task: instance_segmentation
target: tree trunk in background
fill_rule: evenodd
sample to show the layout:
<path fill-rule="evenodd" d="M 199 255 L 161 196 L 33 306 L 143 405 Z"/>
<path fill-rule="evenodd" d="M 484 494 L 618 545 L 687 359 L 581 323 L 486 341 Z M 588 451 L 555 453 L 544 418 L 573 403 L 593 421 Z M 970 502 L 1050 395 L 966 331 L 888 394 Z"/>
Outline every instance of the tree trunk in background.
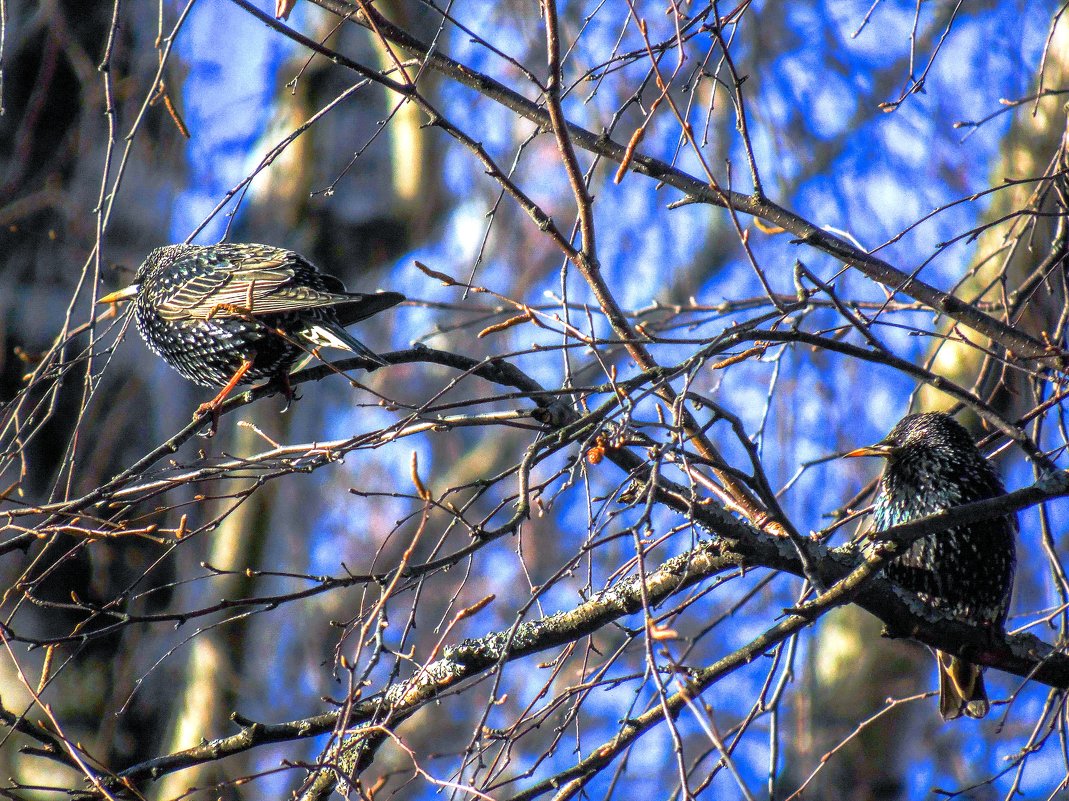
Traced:
<path fill-rule="evenodd" d="M 239 686 L 250 671 L 249 639 L 254 628 L 249 619 L 208 627 L 217 620 L 240 615 L 241 610 L 233 610 L 195 625 L 207 628 L 183 646 L 178 654 L 186 655 L 182 685 L 172 697 L 174 715 L 166 750 L 173 752 L 193 747 L 206 738 L 222 736 L 233 729 L 228 717 L 236 708 Z M 243 571 L 261 565 L 259 555 L 269 533 L 273 493 L 260 492 L 255 494 L 221 522 L 217 529 L 207 534 L 210 539 L 195 549 L 199 553 L 206 549 L 205 561 L 214 569 L 235 572 L 210 581 L 210 595 L 200 581 L 187 585 L 187 591 L 203 605 L 219 599 L 238 599 L 252 594 L 254 583 Z M 167 775 L 154 790 L 154 797 L 161 799 L 178 798 L 190 788 L 210 786 L 226 779 L 216 763 L 209 763 Z M 260 436 L 247 427 L 236 427 L 227 432 L 219 431 L 217 438 L 226 441 L 225 453 L 248 453 L 259 444 Z M 228 497 L 215 504 L 215 513 L 220 514 L 234 502 Z M 228 496 L 230 490 L 221 486 L 209 489 Z M 236 791 L 232 787 L 228 792 L 236 798 Z"/>
<path fill-rule="evenodd" d="M 1023 210 L 1038 214 L 1013 217 L 1011 221 L 984 230 L 979 236 L 969 272 L 956 293 L 968 301 L 975 299 L 1001 305 L 1006 299 L 1000 276 L 1005 276 L 1010 291 L 1020 285 L 1049 256 L 1055 231 L 1055 220 L 1040 215 L 1060 206 L 1060 200 L 1049 184 L 1042 184 L 1044 196 L 1037 196 L 1036 183 L 1031 181 L 1004 188 L 995 194 L 985 220 L 993 222 Z M 1065 158 L 1066 108 L 1062 94 L 1028 102 L 1029 109 L 1035 104 L 1035 115 L 1018 115 L 1003 144 L 1003 163 L 990 178 L 994 187 L 1009 179 L 1027 179 L 1049 174 L 1069 166 Z M 988 359 L 983 359 L 983 350 L 948 340 L 933 348 L 931 365 L 934 371 L 966 387 L 973 387 L 1012 419 L 1034 404 L 1027 404 L 1032 390 L 1017 380 L 1017 374 Z M 1035 337 L 1055 331 L 1062 302 L 1064 265 L 1060 260 L 1049 268 L 1046 277 L 1033 288 L 1034 298 L 1050 301 L 1029 303 L 1025 316 L 1014 315 L 1010 321 Z M 1062 19 L 1048 48 L 1044 88 L 1064 87 L 1069 77 L 1069 28 Z M 953 402 L 942 393 L 926 385 L 920 389 L 917 405 L 920 410 L 949 408 Z"/>

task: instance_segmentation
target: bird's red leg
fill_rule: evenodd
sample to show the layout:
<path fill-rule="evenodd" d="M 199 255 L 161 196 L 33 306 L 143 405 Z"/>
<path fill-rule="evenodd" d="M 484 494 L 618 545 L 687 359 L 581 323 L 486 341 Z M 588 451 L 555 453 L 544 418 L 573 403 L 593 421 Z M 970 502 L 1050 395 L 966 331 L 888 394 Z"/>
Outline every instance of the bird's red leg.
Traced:
<path fill-rule="evenodd" d="M 217 427 L 219 415 L 219 408 L 231 391 L 238 385 L 242 378 L 253 365 L 253 359 L 245 359 L 229 381 L 212 400 L 199 406 L 195 412 L 194 419 L 208 413 L 212 414 L 212 425 L 210 430 L 213 435 Z"/>

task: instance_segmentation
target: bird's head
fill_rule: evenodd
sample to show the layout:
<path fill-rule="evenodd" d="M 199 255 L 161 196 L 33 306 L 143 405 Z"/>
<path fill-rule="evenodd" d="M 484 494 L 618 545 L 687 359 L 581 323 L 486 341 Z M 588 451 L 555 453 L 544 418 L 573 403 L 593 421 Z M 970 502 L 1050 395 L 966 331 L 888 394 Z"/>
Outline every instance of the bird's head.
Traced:
<path fill-rule="evenodd" d="M 174 261 L 182 250 L 191 247 L 182 245 L 169 245 L 152 250 L 138 268 L 136 272 L 134 282 L 126 287 L 106 295 L 98 300 L 98 304 L 117 304 L 135 299 L 142 285 L 148 277 L 159 269 Z"/>
<path fill-rule="evenodd" d="M 893 459 L 903 451 L 916 452 L 927 450 L 934 451 L 963 452 L 967 453 L 975 450 L 975 446 L 967 430 L 949 416 L 940 412 L 931 412 L 906 416 L 896 424 L 887 436 L 877 443 L 848 452 L 845 457 L 879 456 L 888 459 Z"/>

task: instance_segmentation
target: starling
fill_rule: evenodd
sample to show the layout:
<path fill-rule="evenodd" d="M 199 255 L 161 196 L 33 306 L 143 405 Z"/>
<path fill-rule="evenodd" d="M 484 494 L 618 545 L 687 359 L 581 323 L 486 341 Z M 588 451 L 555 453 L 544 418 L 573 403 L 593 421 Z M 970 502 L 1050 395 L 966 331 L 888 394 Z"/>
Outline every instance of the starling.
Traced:
<path fill-rule="evenodd" d="M 996 497 L 1005 492 L 1001 479 L 962 426 L 943 413 L 923 413 L 905 416 L 880 443 L 850 452 L 847 456 L 880 456 L 887 459 L 875 503 L 874 530 L 879 531 L 970 502 Z M 994 633 L 1001 633 L 1009 610 L 1016 560 L 1015 550 L 1016 514 L 1011 514 L 931 534 L 914 541 L 908 550 L 888 564 L 885 571 L 895 586 L 906 590 L 938 613 L 966 623 L 988 627 Z M 990 710 L 980 667 L 936 650 L 940 681 L 940 714 L 945 721 L 964 715 L 981 719 Z"/>
<path fill-rule="evenodd" d="M 402 302 L 405 296 L 391 292 L 364 294 L 347 292 L 341 281 L 322 272 L 296 252 L 261 244 L 227 243 L 212 246 L 174 245 L 153 249 L 138 269 L 132 285 L 101 298 L 100 304 L 136 299 L 137 328 L 150 348 L 190 381 L 206 387 L 223 387 L 213 400 L 199 407 L 196 416 L 207 413 L 217 416 L 219 406 L 235 386 L 265 378 L 279 382 L 289 398 L 288 374 L 295 360 L 324 346 L 348 350 L 361 356 L 376 367 L 386 363 L 346 331 L 345 327 Z"/>

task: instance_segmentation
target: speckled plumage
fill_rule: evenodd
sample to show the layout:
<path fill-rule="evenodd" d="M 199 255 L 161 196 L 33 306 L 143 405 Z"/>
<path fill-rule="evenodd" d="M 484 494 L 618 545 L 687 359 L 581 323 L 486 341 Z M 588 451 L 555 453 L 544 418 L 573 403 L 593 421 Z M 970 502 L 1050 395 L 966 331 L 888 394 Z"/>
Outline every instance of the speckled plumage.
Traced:
<path fill-rule="evenodd" d="M 231 380 L 247 359 L 252 363 L 238 381 L 247 383 L 266 378 L 283 378 L 296 360 L 314 348 L 325 346 L 349 349 L 381 366 L 383 360 L 343 329 L 404 300 L 399 293 L 360 294 L 347 292 L 339 280 L 323 273 L 296 252 L 260 244 L 230 243 L 211 246 L 175 245 L 158 248 L 150 252 L 135 276 L 137 327 L 150 348 L 186 378 L 203 386 L 222 386 Z"/>
<path fill-rule="evenodd" d="M 1005 494 L 997 472 L 978 450 L 966 429 L 943 413 L 925 413 L 904 417 L 880 444 L 864 450 L 887 458 L 875 505 L 874 526 L 878 531 L 970 502 Z M 949 617 L 1001 631 L 1009 611 L 1016 560 L 1015 551 L 1016 515 L 1009 515 L 929 535 L 914 542 L 908 551 L 887 565 L 886 572 L 895 585 L 911 593 L 933 609 Z M 941 682 L 941 712 L 946 720 L 962 715 L 981 717 L 989 710 L 980 667 L 937 652 Z"/>

